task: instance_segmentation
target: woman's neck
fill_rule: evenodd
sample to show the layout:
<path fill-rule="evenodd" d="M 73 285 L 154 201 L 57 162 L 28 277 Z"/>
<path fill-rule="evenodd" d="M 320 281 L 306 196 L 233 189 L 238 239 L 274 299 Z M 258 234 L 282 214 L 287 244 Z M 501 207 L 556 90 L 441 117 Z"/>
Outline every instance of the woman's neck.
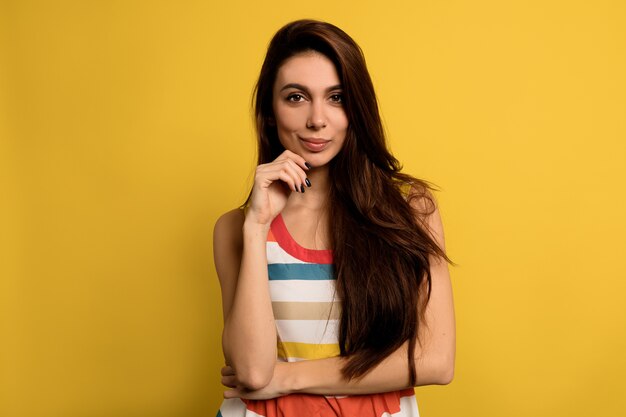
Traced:
<path fill-rule="evenodd" d="M 328 165 L 320 167 L 315 167 L 305 173 L 311 184 L 311 187 L 305 187 L 305 193 L 292 193 L 289 199 L 288 206 L 294 209 L 304 206 L 309 210 L 318 211 L 322 211 L 324 208 L 327 201 L 330 184 Z"/>
<path fill-rule="evenodd" d="M 330 183 L 328 166 L 310 169 L 306 174 L 311 183 L 311 187 L 305 187 L 305 193 L 292 192 L 282 213 L 283 219 L 292 237 L 303 247 L 314 249 L 330 249 L 330 241 L 328 227 L 327 206 Z"/>

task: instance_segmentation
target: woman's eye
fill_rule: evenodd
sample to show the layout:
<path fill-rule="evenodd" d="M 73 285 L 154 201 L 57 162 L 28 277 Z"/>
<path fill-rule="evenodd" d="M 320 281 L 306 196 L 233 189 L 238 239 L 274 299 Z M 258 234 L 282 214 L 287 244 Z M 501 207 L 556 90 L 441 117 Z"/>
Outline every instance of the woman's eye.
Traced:
<path fill-rule="evenodd" d="M 337 103 L 341 103 L 343 102 L 343 98 L 342 94 L 334 94 L 330 97 L 331 99 L 331 100 Z"/>
<path fill-rule="evenodd" d="M 299 102 L 303 100 L 305 98 L 300 94 L 292 94 L 287 97 L 288 102 L 289 101 L 294 102 Z"/>

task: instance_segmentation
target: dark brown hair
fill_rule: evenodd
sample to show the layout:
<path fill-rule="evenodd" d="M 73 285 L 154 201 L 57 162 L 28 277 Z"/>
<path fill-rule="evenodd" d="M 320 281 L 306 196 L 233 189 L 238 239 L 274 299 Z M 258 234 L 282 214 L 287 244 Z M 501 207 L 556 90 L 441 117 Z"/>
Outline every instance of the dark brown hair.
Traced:
<path fill-rule="evenodd" d="M 342 150 L 329 164 L 330 188 L 328 203 L 329 217 L 334 221 L 330 231 L 337 285 L 337 294 L 343 305 L 339 329 L 340 353 L 348 359 L 342 371 L 347 378 L 359 378 L 409 340 L 408 358 L 411 384 L 415 385 L 416 373 L 413 359 L 417 340 L 419 321 L 429 297 L 431 280 L 429 254 L 449 260 L 432 236 L 424 219 L 435 210 L 435 202 L 430 191 L 433 187 L 428 183 L 400 172 L 401 166 L 387 148 L 375 92 L 361 49 L 350 36 L 332 24 L 311 20 L 297 20 L 282 27 L 271 40 L 255 90 L 255 112 L 258 137 L 258 164 L 270 163 L 284 150 L 277 136 L 272 105 L 272 92 L 279 66 L 288 58 L 306 51 L 316 51 L 326 56 L 334 63 L 342 86 L 344 108 L 350 125 Z M 411 191 L 402 193 L 403 187 Z M 417 198 L 417 204 L 410 205 Z"/>

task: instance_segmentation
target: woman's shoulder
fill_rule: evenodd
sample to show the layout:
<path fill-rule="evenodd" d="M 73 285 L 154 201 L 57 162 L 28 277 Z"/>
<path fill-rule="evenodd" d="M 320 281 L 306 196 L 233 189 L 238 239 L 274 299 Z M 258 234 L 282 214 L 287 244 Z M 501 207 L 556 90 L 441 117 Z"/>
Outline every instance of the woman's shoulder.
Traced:
<path fill-rule="evenodd" d="M 226 240 L 230 241 L 243 239 L 241 231 L 245 220 L 245 211 L 241 206 L 223 213 L 216 221 L 214 228 L 214 243 Z"/>
<path fill-rule="evenodd" d="M 234 222 L 239 222 L 243 224 L 245 217 L 245 208 L 242 206 L 240 206 L 235 208 L 224 213 L 217 218 L 216 224 L 222 224 L 226 223 L 228 224 Z"/>
<path fill-rule="evenodd" d="M 216 221 L 213 232 L 213 248 L 214 262 L 218 277 L 223 286 L 232 284 L 236 279 L 243 249 L 243 235 L 242 230 L 245 217 L 241 208 L 236 208 L 221 215 Z"/>

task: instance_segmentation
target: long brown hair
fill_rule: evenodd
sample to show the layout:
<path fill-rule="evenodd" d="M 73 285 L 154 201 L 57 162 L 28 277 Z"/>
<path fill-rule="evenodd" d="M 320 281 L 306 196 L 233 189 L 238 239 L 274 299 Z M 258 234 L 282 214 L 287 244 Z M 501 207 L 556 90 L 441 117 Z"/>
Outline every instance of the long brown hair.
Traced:
<path fill-rule="evenodd" d="M 271 40 L 255 90 L 254 103 L 258 141 L 258 164 L 270 163 L 284 150 L 277 135 L 272 106 L 272 91 L 278 69 L 285 60 L 301 52 L 316 51 L 326 56 L 334 63 L 342 86 L 344 108 L 350 124 L 342 151 L 329 163 L 330 187 L 328 202 L 329 217 L 333 220 L 330 236 L 337 282 L 337 294 L 342 304 L 339 332 L 340 353 L 348 359 L 342 371 L 346 378 L 360 378 L 405 342 L 409 341 L 408 358 L 411 385 L 416 385 L 416 372 L 413 360 L 420 320 L 430 295 L 431 280 L 429 254 L 450 260 L 436 242 L 424 221 L 415 221 L 415 207 L 419 207 L 419 220 L 436 210 L 430 184 L 400 172 L 401 166 L 387 148 L 375 92 L 361 49 L 351 37 L 334 25 L 314 20 L 297 20 L 282 27 Z M 413 199 L 419 199 L 418 204 L 410 205 Z M 410 189 L 408 193 L 402 191 L 402 187 Z"/>

